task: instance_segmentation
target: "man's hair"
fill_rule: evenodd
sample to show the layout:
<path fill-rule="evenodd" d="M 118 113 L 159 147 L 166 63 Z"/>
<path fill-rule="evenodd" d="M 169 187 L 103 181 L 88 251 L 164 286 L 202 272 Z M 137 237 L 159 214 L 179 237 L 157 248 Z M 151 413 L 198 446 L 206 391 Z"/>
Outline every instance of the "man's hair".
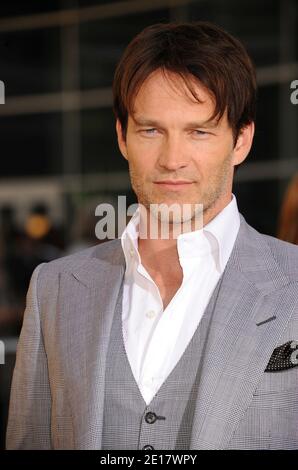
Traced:
<path fill-rule="evenodd" d="M 128 114 L 133 114 L 134 100 L 140 88 L 146 79 L 155 71 L 159 69 L 165 73 L 172 72 L 180 76 L 195 99 L 200 102 L 194 91 L 194 81 L 206 88 L 213 98 L 215 103 L 214 113 L 211 119 L 221 119 L 226 109 L 228 122 L 233 132 L 235 143 L 241 129 L 255 120 L 256 100 L 256 79 L 254 65 L 241 42 L 219 27 L 208 22 L 199 21 L 190 23 L 177 23 L 157 24 L 147 27 L 136 36 L 128 45 L 116 69 L 113 84 L 113 105 L 115 116 L 120 121 L 124 139 L 127 131 Z"/>

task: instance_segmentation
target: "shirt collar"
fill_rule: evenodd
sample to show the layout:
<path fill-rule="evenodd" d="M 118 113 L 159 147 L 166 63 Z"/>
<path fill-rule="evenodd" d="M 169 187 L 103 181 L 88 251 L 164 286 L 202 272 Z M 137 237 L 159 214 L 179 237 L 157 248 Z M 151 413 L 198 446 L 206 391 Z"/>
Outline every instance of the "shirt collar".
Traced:
<path fill-rule="evenodd" d="M 180 234 L 177 238 L 177 247 L 179 259 L 182 260 L 187 259 L 187 261 L 212 254 L 216 263 L 217 269 L 221 272 L 223 271 L 233 248 L 238 232 L 240 225 L 240 218 L 236 198 L 232 193 L 232 198 L 228 205 L 207 224 L 201 229 Z M 138 207 L 126 227 L 121 236 L 121 243 L 127 265 L 131 264 L 132 259 L 136 260 L 139 265 L 141 261 L 138 248 L 139 223 L 140 213 Z"/>
<path fill-rule="evenodd" d="M 232 199 L 210 222 L 203 227 L 203 231 L 209 243 L 211 252 L 213 252 L 216 257 L 216 262 L 221 273 L 223 271 L 229 258 L 235 242 L 240 226 L 240 217 L 238 209 L 236 197 L 232 193 Z"/>

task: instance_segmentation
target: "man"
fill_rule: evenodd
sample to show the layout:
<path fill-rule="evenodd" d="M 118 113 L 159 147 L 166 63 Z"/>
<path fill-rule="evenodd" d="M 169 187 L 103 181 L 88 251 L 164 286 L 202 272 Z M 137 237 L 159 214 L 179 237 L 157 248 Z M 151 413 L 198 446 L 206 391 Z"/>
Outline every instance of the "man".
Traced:
<path fill-rule="evenodd" d="M 234 170 L 248 155 L 253 141 L 256 86 L 254 67 L 241 43 L 217 26 L 200 22 L 187 24 L 158 24 L 145 29 L 128 46 L 116 70 L 113 89 L 117 136 L 121 152 L 128 161 L 132 186 L 138 198 L 139 206 L 121 237 L 74 255 L 37 267 L 31 280 L 13 380 L 7 435 L 7 448 L 26 449 L 292 449 L 298 446 L 298 350 L 298 250 L 295 246 L 261 234 L 251 227 L 239 213 L 232 187 Z M 179 219 L 190 223 L 190 229 L 175 236 L 176 214 L 169 215 L 169 237 L 140 237 L 141 229 L 148 222 L 146 236 L 155 219 L 160 230 L 167 222 L 164 211 L 154 210 L 162 204 L 190 208 L 189 215 Z M 195 226 L 202 206 L 203 228 Z"/>

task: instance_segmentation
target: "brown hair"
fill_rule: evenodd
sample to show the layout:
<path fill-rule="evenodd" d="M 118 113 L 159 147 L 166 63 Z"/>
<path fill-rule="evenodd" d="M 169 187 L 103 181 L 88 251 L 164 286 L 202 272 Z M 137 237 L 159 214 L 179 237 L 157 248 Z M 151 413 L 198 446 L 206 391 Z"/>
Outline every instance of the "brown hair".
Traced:
<path fill-rule="evenodd" d="M 173 72 L 180 76 L 193 96 L 199 101 L 193 90 L 193 78 L 207 89 L 215 99 L 215 107 L 212 119 L 216 118 L 220 119 L 227 108 L 227 118 L 233 132 L 235 143 L 241 129 L 255 120 L 256 96 L 256 83 L 255 70 L 251 60 L 241 42 L 219 27 L 210 23 L 201 21 L 190 23 L 179 23 L 157 24 L 147 27 L 132 40 L 127 47 L 115 71 L 113 86 L 113 104 L 115 116 L 121 123 L 124 139 L 127 131 L 128 114 L 132 114 L 134 100 L 141 86 L 151 73 L 158 69 Z"/>
<path fill-rule="evenodd" d="M 293 178 L 288 186 L 284 196 L 279 217 L 278 232 L 277 236 L 281 239 L 298 245 L 298 172 Z"/>

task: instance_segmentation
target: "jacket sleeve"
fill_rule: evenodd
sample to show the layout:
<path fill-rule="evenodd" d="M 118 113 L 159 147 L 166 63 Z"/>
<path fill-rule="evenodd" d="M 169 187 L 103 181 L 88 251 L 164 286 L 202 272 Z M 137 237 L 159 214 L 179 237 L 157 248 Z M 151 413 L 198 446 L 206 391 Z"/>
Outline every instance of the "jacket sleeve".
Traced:
<path fill-rule="evenodd" d="M 37 289 L 39 272 L 43 265 L 41 264 L 33 271 L 27 295 L 23 324 L 17 348 L 16 362 L 12 382 L 6 438 L 6 449 L 51 449 L 51 397 L 46 354 L 44 344 L 39 310 Z"/>

